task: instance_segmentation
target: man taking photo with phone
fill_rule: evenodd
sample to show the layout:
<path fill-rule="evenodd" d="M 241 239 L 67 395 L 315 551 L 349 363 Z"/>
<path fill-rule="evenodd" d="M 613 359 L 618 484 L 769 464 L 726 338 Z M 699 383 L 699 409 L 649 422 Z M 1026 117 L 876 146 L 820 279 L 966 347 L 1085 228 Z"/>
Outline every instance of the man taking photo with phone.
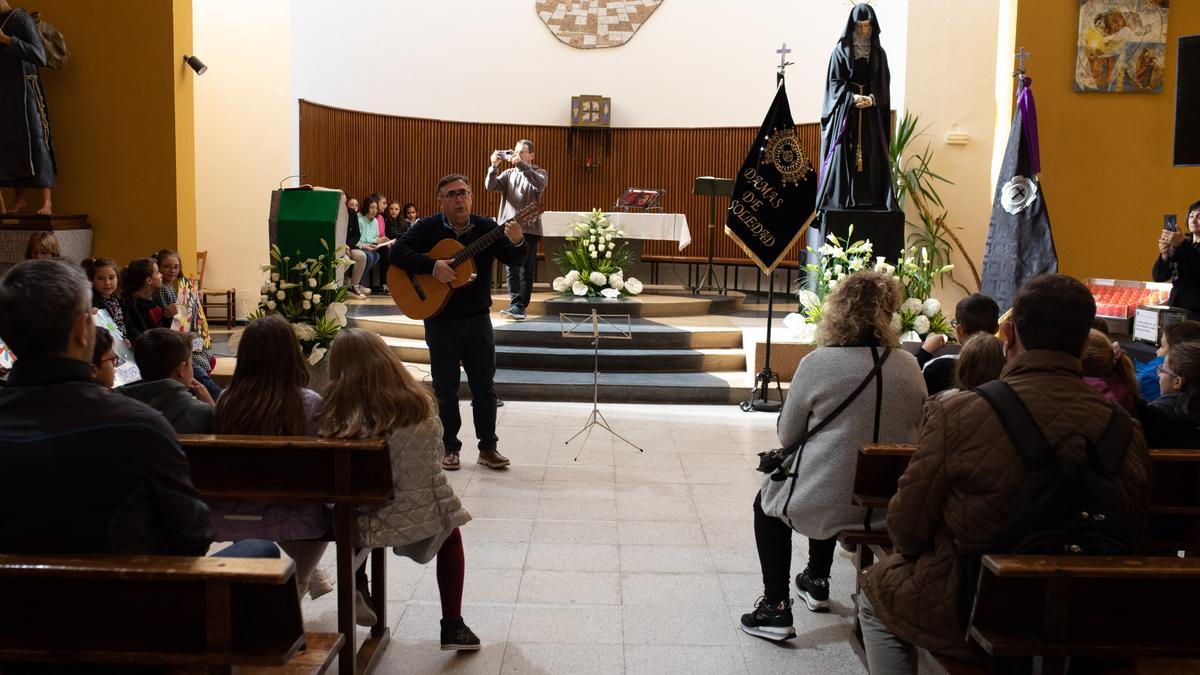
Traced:
<path fill-rule="evenodd" d="M 534 163 L 534 146 L 531 140 L 522 139 L 517 142 L 511 151 L 496 151 L 492 153 L 484 185 L 487 190 L 501 193 L 501 203 L 497 221 L 501 226 L 524 208 L 540 201 L 548 181 L 548 172 Z M 523 320 L 530 300 L 537 262 L 535 249 L 543 234 L 540 216 L 524 225 L 524 233 L 529 253 L 521 264 L 508 266 L 507 283 L 510 296 L 510 306 L 499 313 L 502 317 L 514 320 Z M 511 165 L 504 169 L 504 163 Z"/>

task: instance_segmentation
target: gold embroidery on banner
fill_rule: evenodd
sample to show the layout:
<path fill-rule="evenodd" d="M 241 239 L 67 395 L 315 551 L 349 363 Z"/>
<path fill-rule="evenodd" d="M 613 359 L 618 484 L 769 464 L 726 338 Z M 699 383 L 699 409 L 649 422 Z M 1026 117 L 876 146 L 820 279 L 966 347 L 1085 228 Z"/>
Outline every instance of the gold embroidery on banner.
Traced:
<path fill-rule="evenodd" d="M 774 132 L 769 138 L 763 151 L 764 155 L 764 163 L 775 166 L 780 173 L 782 181 L 785 185 L 789 183 L 794 184 L 807 180 L 809 174 L 812 170 L 811 162 L 804 152 L 794 128 Z"/>

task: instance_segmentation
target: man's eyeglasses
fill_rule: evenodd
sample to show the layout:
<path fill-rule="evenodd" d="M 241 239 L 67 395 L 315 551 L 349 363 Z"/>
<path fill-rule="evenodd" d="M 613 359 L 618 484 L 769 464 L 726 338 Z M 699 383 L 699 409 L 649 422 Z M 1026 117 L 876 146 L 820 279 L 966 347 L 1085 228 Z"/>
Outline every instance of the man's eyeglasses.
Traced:
<path fill-rule="evenodd" d="M 100 360 L 101 363 L 106 362 L 110 362 L 115 369 L 119 365 L 120 361 L 120 357 L 116 354 L 106 357 L 102 357 Z"/>
<path fill-rule="evenodd" d="M 1164 374 L 1174 377 L 1178 377 L 1178 375 L 1172 371 L 1167 368 L 1164 364 L 1161 364 L 1156 367 L 1156 373 L 1160 376 Z"/>
<path fill-rule="evenodd" d="M 469 190 L 465 189 L 461 189 L 445 193 L 441 197 L 441 199 L 451 201 L 465 198 L 473 193 Z"/>

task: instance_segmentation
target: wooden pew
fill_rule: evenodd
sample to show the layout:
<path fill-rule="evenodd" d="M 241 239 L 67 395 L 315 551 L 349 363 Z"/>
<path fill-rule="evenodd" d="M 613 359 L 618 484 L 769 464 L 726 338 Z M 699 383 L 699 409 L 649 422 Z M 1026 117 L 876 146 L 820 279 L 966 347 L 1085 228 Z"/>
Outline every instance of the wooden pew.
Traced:
<path fill-rule="evenodd" d="M 1140 553 L 1147 555 L 1174 555 L 1181 550 L 1191 557 L 1200 553 L 1200 450 L 1182 449 L 1150 449 L 1151 499 L 1146 535 Z M 864 444 L 858 453 L 852 499 L 853 504 L 884 509 L 897 489 L 899 480 L 917 447 L 909 444 Z M 856 572 L 856 598 L 861 586 L 862 572 L 878 558 L 890 553 L 891 543 L 886 531 L 844 530 L 837 535 L 839 542 L 856 547 L 853 561 Z M 861 643 L 861 631 L 855 617 L 855 633 Z"/>
<path fill-rule="evenodd" d="M 1188 556 L 1200 554 L 1200 449 L 1150 449 L 1151 495 L 1147 533 L 1141 553 L 1171 555 L 1182 550 Z M 852 501 L 857 505 L 885 508 L 897 489 L 899 479 L 917 447 L 906 444 L 864 444 L 858 453 Z M 845 531 L 838 538 L 860 536 L 862 531 Z"/>
<path fill-rule="evenodd" d="M 194 483 L 205 500 L 332 504 L 337 564 L 338 628 L 344 638 L 339 657 L 339 672 L 346 674 L 371 672 L 389 636 L 386 609 L 386 550 L 371 550 L 371 590 L 378 621 L 356 654 L 355 571 L 367 560 L 367 550 L 356 556 L 353 543 L 354 513 L 359 506 L 380 506 L 392 500 L 394 491 L 390 457 L 385 439 L 346 440 L 299 437 L 180 435 L 179 440 L 189 459 Z"/>
<path fill-rule="evenodd" d="M 165 556 L 86 556 L 0 555 L 0 594 L 7 609 L 0 613 L 0 662 L 81 663 L 160 665 L 218 673 L 232 673 L 240 666 L 259 666 L 237 672 L 288 673 L 325 673 L 343 640 L 339 634 L 304 634 L 292 561 L 284 559 L 204 558 Z"/>
<path fill-rule="evenodd" d="M 1191 609 L 1200 601 L 1200 560 L 1172 557 L 1024 556 L 985 555 L 968 630 L 969 638 L 993 658 L 1031 658 L 1034 673 L 1065 673 L 1072 657 L 1100 658 L 1099 665 L 1113 665 L 1114 660 L 1151 658 L 1200 659 L 1200 615 Z"/>

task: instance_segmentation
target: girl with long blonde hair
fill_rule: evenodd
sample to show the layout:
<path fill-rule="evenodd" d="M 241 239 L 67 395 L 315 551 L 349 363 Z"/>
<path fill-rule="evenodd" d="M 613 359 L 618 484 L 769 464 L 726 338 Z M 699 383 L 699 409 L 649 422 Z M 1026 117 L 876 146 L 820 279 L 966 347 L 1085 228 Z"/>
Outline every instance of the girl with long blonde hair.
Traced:
<path fill-rule="evenodd" d="M 441 646 L 443 650 L 479 650 L 479 640 L 464 622 L 461 613 L 465 560 L 459 527 L 472 519 L 450 486 L 441 467 L 444 450 L 441 425 L 430 393 L 412 377 L 401 360 L 374 334 L 355 328 L 346 328 L 336 337 L 329 351 L 329 380 L 319 420 L 320 436 L 338 438 L 385 437 L 388 442 L 395 487 L 395 498 L 383 507 L 362 509 L 356 518 L 355 545 L 365 547 L 394 546 L 394 552 L 423 564 L 437 557 L 437 578 L 442 607 Z"/>

